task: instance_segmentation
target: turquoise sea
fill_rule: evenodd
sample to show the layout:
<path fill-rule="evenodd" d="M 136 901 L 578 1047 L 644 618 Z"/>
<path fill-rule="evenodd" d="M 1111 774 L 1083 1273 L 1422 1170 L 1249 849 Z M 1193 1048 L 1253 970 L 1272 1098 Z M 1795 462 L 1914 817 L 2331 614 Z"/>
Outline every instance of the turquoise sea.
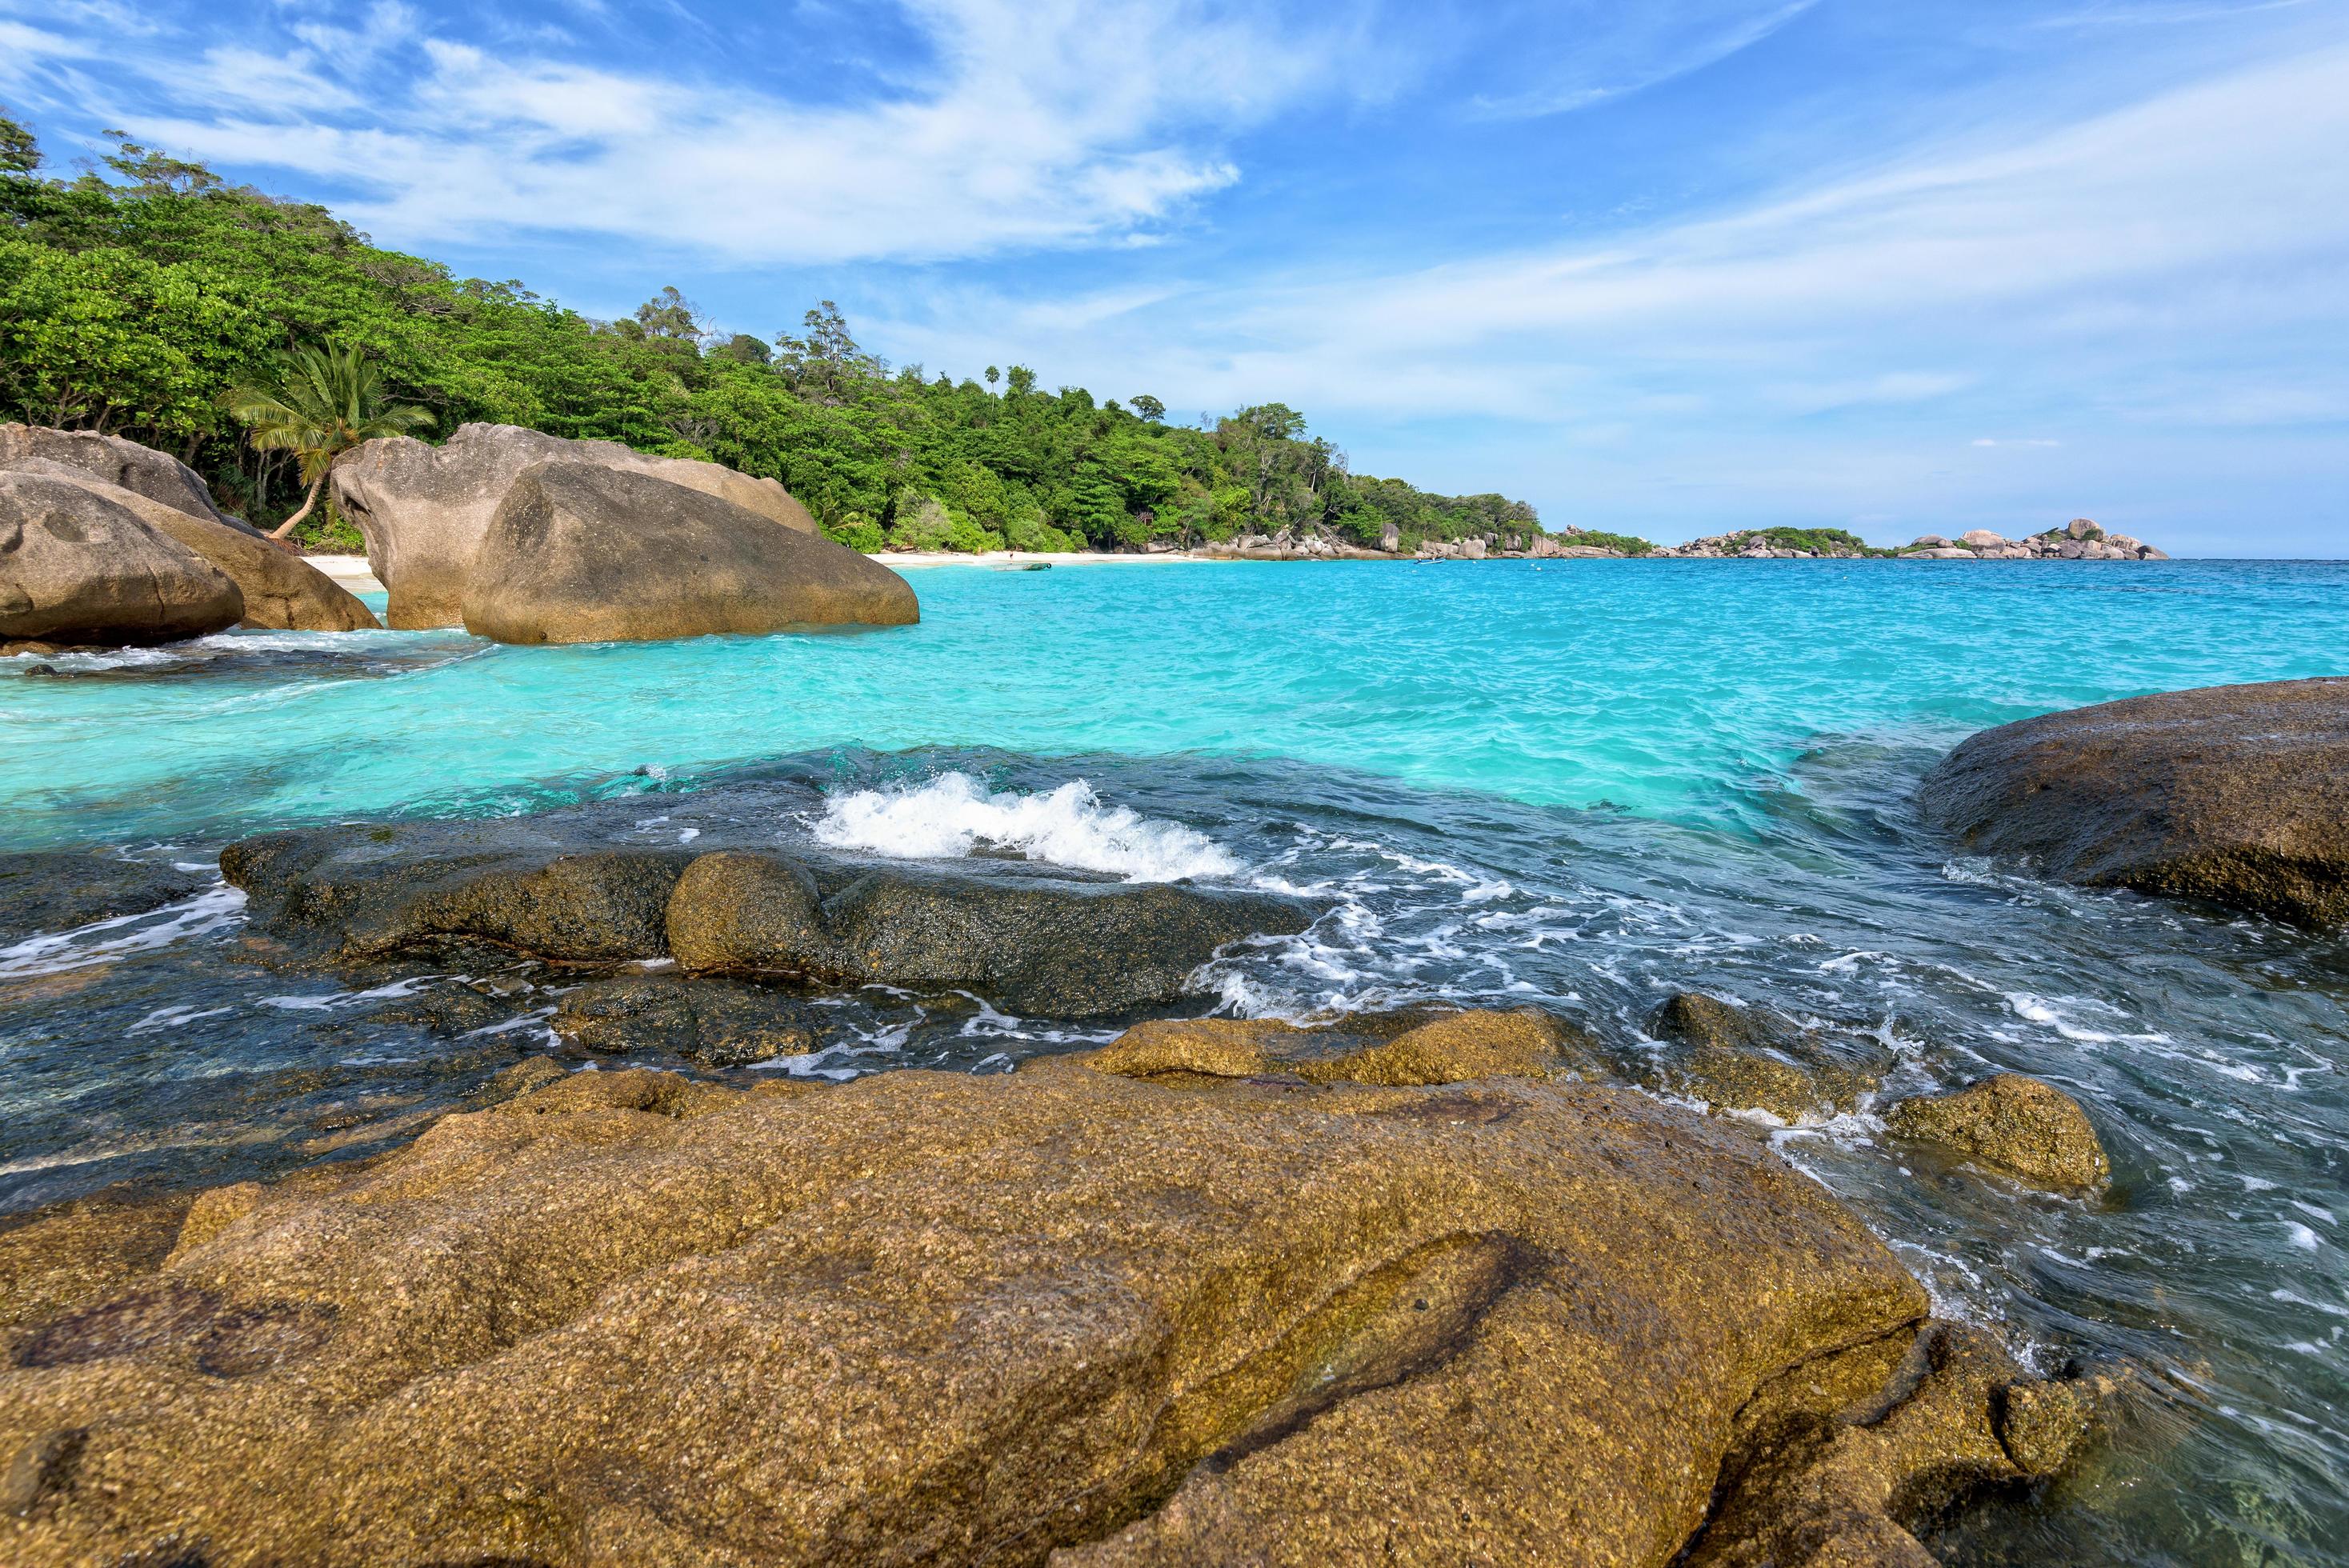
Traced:
<path fill-rule="evenodd" d="M 1304 937 L 1256 944 L 1211 966 L 1209 1006 L 1291 1015 L 1430 998 L 1548 1006 L 1627 1040 L 1669 990 L 1695 987 L 1873 1032 L 1900 1057 L 1887 1099 L 2009 1068 L 2056 1082 L 2089 1107 L 2117 1173 L 2102 1199 L 2063 1200 L 1910 1159 L 1867 1112 L 1772 1135 L 1786 1155 L 1849 1200 L 1955 1312 L 1997 1326 L 2044 1367 L 2075 1359 L 2134 1368 L 2099 1453 L 2041 1499 L 1985 1499 L 1936 1538 L 1954 1563 L 2349 1563 L 2349 942 L 2216 911 L 2043 883 L 2024 868 L 1954 853 L 1916 820 L 1917 782 L 1948 746 L 1982 727 L 2128 694 L 2349 671 L 2349 563 L 1595 562 L 1173 564 L 919 570 L 920 626 L 870 633 L 565 649 L 494 648 L 459 633 L 233 634 L 170 650 L 0 661 L 0 850 L 88 846 L 202 867 L 233 836 L 300 820 L 534 810 L 636 795 L 647 842 L 688 839 L 712 800 L 771 815 L 776 830 L 896 855 L 1001 850 L 1140 877 L 1202 875 L 1307 892 L 1330 912 Z M 473 1032 L 457 1068 L 412 1005 L 451 976 L 335 985 L 216 961 L 239 941 L 238 895 L 218 889 L 153 917 L 0 949 L 0 1213 L 129 1181 L 209 1181 L 388 1136 L 543 1039 L 528 1012 Z M 889 998 L 844 1009 L 819 1051 L 781 1069 L 839 1075 L 917 1063 L 995 1070 L 1098 1034 Z"/>

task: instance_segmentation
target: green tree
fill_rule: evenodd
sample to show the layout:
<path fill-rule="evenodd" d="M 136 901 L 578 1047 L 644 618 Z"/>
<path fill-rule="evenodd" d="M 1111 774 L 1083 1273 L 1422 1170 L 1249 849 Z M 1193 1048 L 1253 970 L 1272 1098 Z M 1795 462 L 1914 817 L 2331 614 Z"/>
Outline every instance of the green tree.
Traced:
<path fill-rule="evenodd" d="M 991 388 L 1000 380 L 1001 373 L 999 367 L 993 365 L 989 365 L 985 368 L 984 375 L 988 386 Z"/>
<path fill-rule="evenodd" d="M 703 331 L 698 314 L 674 285 L 668 285 L 636 310 L 633 316 L 646 337 L 698 343 Z"/>
<path fill-rule="evenodd" d="M 1135 395 L 1129 400 L 1133 412 L 1147 422 L 1157 423 L 1163 421 L 1166 407 L 1161 399 L 1150 395 Z"/>
<path fill-rule="evenodd" d="M 8 116 L 4 106 L 0 106 L 0 174 L 29 174 L 38 170 L 41 158 L 36 139 L 29 129 Z"/>
<path fill-rule="evenodd" d="M 1008 371 L 1008 389 L 1011 394 L 1023 396 L 1033 392 L 1036 385 L 1036 371 L 1025 366 L 1014 365 Z"/>
<path fill-rule="evenodd" d="M 336 457 L 364 441 L 431 428 L 435 418 L 429 410 L 410 405 L 393 405 L 384 397 L 380 372 L 355 345 L 300 346 L 294 351 L 287 372 L 276 387 L 241 387 L 223 394 L 222 407 L 248 428 L 254 449 L 295 453 L 308 490 L 302 506 L 274 531 L 271 537 L 285 539 L 313 509 Z"/>

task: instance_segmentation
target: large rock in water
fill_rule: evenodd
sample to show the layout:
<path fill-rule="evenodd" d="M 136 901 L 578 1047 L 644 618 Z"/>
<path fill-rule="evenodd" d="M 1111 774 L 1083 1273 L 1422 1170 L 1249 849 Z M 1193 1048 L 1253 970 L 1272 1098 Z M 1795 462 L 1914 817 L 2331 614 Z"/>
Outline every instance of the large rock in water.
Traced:
<path fill-rule="evenodd" d="M 2014 1484 L 2064 1461 L 2093 1403 L 2086 1385 L 2028 1378 L 1981 1332 L 1923 1325 L 1926 1295 L 1853 1214 L 1754 1142 L 1624 1091 L 1496 1078 L 1462 1085 L 1137 1078 L 1066 1057 L 993 1078 L 903 1070 L 822 1089 L 773 1082 L 746 1095 L 647 1071 L 576 1073 L 485 1111 L 450 1116 L 388 1159 L 202 1193 L 170 1251 L 50 1283 L 5 1334 L 0 1457 L 12 1477 L 11 1561 L 29 1567 L 202 1558 L 207 1565 L 532 1563 L 549 1568 L 887 1564 L 1666 1564 L 1688 1545 L 1703 1563 L 1930 1563 L 1907 1526 L 1972 1484 Z M 19 1254 L 72 1256 L 88 1216 L 65 1214 Z M 1442 1049 L 1417 1053 L 1432 1081 L 1447 1070 Z"/>
<path fill-rule="evenodd" d="M 201 556 L 151 528 L 135 513 L 73 482 L 42 474 L 0 470 L 0 644 L 21 640 L 62 645 L 114 645 L 163 643 L 222 631 L 241 620 L 245 607 L 238 585 Z"/>
<path fill-rule="evenodd" d="M 244 601 L 243 624 L 269 629 L 336 632 L 378 628 L 380 624 L 360 601 L 306 562 L 254 532 L 184 511 L 109 482 L 84 469 L 47 459 L 28 459 L 9 466 L 15 470 L 67 480 L 137 514 L 153 529 L 203 557 L 236 583 Z"/>
<path fill-rule="evenodd" d="M 973 991 L 1017 1012 L 1066 1018 L 1094 1016 L 1174 1000 L 1184 994 L 1189 975 L 1226 944 L 1256 934 L 1300 933 L 1310 916 L 1294 901 L 1259 893 L 1165 884 L 1133 885 L 1011 867 L 939 869 L 892 865 L 866 871 L 828 894 L 805 865 L 777 856 L 739 851 L 705 854 L 684 872 L 667 904 L 669 950 L 689 972 L 782 972 L 834 983 L 889 985 L 924 992 Z"/>
<path fill-rule="evenodd" d="M 2324 678 L 2194 689 L 2108 703 L 1998 727 L 1962 742 L 1925 779 L 1920 799 L 1926 816 L 1980 851 L 2035 856 L 2052 874 L 2074 882 L 2208 899 L 2307 925 L 2349 922 L 2349 678 Z"/>
<path fill-rule="evenodd" d="M 788 859 L 763 851 L 576 848 L 521 823 L 302 830 L 263 835 L 227 846 L 220 860 L 224 878 L 247 893 L 255 926 L 300 953 L 349 961 L 422 947 L 444 939 L 491 943 L 565 963 L 674 957 L 694 973 L 766 974 L 831 985 L 885 984 L 925 992 L 969 991 L 1019 1012 L 1058 1017 L 1096 1016 L 1174 1002 L 1186 994 L 1190 975 L 1223 945 L 1255 934 L 1299 933 L 1312 917 L 1297 901 L 1259 892 L 1168 884 L 1134 885 L 1017 862 L 947 867 Z"/>
<path fill-rule="evenodd" d="M 0 945 L 11 944 L 35 934 L 57 934 L 97 921 L 140 914 L 196 894 L 211 879 L 171 865 L 126 861 L 100 852 L 50 851 L 0 854 Z"/>
<path fill-rule="evenodd" d="M 572 440 L 515 427 L 467 424 L 440 448 L 406 437 L 370 440 L 336 460 L 330 481 L 336 503 L 363 531 L 373 572 L 388 592 L 388 620 L 394 628 L 417 629 L 459 624 L 473 556 L 509 489 L 524 469 L 550 460 L 583 462 L 639 473 L 731 502 L 785 528 L 813 535 L 819 531 L 813 518 L 780 484 L 710 463 L 649 456 L 612 442 Z"/>
<path fill-rule="evenodd" d="M 76 468 L 100 481 L 127 490 L 177 511 L 249 533 L 257 533 L 251 526 L 219 511 L 207 485 L 193 469 L 172 457 L 121 437 L 11 423 L 0 426 L 0 469 L 16 468 L 32 459 L 46 459 Z"/>
<path fill-rule="evenodd" d="M 471 563 L 462 603 L 463 624 L 477 635 L 513 645 L 661 640 L 719 634 L 762 634 L 792 627 L 848 624 L 900 625 L 919 620 L 914 590 L 896 573 L 817 533 L 785 529 L 728 501 L 637 472 L 561 460 L 538 465 L 519 474 L 495 513 Z"/>

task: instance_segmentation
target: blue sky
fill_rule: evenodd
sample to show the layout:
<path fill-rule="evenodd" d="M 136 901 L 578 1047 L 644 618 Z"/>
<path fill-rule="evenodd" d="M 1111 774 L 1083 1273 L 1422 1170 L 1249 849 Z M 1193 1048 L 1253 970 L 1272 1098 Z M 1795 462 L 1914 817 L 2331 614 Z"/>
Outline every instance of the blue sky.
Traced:
<path fill-rule="evenodd" d="M 838 300 L 870 348 L 957 376 L 1018 361 L 1104 397 L 1154 393 L 1178 417 L 1278 398 L 1299 407 L 1365 471 L 1533 500 L 1549 524 L 1624 528 L 1661 540 L 1778 522 L 1849 526 L 1882 543 L 1979 525 L 2019 532 L 2084 514 L 2188 553 L 2349 555 L 2349 0 L 1651 0 L 1647 4 L 1127 4 L 1127 0 L 664 5 L 0 0 L 0 93 L 64 163 L 114 124 L 269 190 L 328 201 L 378 239 L 610 315 L 673 283 L 722 326 L 771 336 L 820 296 Z"/>

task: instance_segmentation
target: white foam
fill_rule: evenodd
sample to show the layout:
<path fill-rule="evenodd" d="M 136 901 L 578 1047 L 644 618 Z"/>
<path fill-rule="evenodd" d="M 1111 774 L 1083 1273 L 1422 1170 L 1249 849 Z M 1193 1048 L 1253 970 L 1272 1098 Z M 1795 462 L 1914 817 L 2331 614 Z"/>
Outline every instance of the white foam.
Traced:
<path fill-rule="evenodd" d="M 967 857 L 981 845 L 1017 850 L 1030 859 L 1076 869 L 1114 873 L 1137 882 L 1165 882 L 1192 877 L 1231 876 L 1240 869 L 1232 856 L 1203 833 L 1180 824 L 1143 818 L 1126 807 L 1105 805 L 1082 779 L 1039 793 L 992 792 L 973 777 L 955 770 L 914 786 L 858 790 L 832 797 L 812 831 L 826 845 L 918 860 Z"/>
<path fill-rule="evenodd" d="M 246 899 L 243 891 L 222 884 L 191 898 L 138 915 L 114 917 L 60 933 L 36 935 L 0 949 L 0 978 L 44 975 L 109 963 L 132 954 L 161 948 L 186 937 L 207 934 L 241 921 Z"/>

